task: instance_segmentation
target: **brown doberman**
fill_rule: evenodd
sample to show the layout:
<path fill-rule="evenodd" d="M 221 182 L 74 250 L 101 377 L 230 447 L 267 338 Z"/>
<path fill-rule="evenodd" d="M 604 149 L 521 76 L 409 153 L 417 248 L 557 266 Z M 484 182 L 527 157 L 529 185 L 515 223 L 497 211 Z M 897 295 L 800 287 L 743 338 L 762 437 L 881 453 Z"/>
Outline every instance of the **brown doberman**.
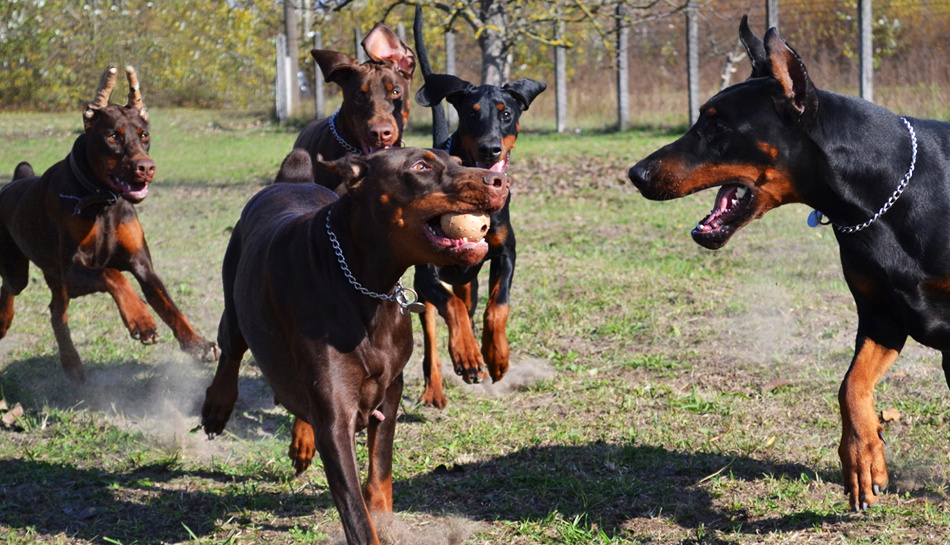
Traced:
<path fill-rule="evenodd" d="M 327 82 L 335 82 L 341 87 L 343 100 L 340 109 L 329 117 L 313 121 L 306 126 L 295 141 L 294 148 L 303 148 L 309 152 L 315 168 L 318 154 L 324 160 L 336 159 L 348 153 L 367 156 L 378 150 L 402 145 L 403 130 L 408 119 L 410 105 L 409 98 L 410 85 L 416 62 L 414 52 L 386 26 L 378 22 L 361 43 L 369 59 L 365 64 L 338 51 L 315 49 L 311 51 Z M 314 179 L 334 191 L 342 181 L 339 176 L 314 171 Z"/>
<path fill-rule="evenodd" d="M 870 102 L 816 88 L 798 54 L 771 28 L 762 40 L 750 31 L 746 17 L 740 23 L 740 35 L 754 67 L 751 77 L 716 94 L 702 108 L 698 121 L 683 137 L 646 157 L 628 170 L 629 177 L 645 197 L 660 200 L 671 199 L 718 186 L 712 211 L 691 230 L 695 241 L 706 248 L 719 249 L 741 229 L 774 208 L 789 203 L 803 203 L 815 209 L 809 219 L 810 226 L 831 225 L 839 247 L 843 273 L 855 301 L 858 318 L 854 356 L 838 392 L 842 431 L 838 450 L 845 489 L 853 509 L 861 511 L 878 500 L 888 480 L 885 458 L 883 428 L 874 407 L 874 388 L 897 358 L 908 337 L 942 352 L 944 370 L 950 382 L 950 239 L 945 219 L 950 215 L 950 123 L 899 116 Z"/>
<path fill-rule="evenodd" d="M 392 511 L 392 452 L 397 412 L 403 388 L 402 372 L 413 348 L 411 321 L 405 309 L 418 311 L 410 290 L 401 286 L 400 279 L 408 267 L 423 263 L 474 264 L 489 250 L 486 242 L 435 236 L 430 226 L 446 214 L 485 214 L 500 209 L 507 199 L 509 180 L 504 174 L 458 165 L 446 152 L 396 147 L 365 158 L 350 154 L 331 162 L 317 161 L 317 166 L 342 178 L 347 191 L 342 196 L 314 183 L 278 183 L 261 190 L 247 204 L 233 231 L 223 264 L 224 310 L 219 327 L 220 361 L 202 407 L 202 423 L 210 438 L 222 432 L 237 399 L 239 366 L 249 348 L 275 395 L 275 399 L 307 427 L 309 438 L 295 427 L 291 455 L 299 472 L 310 463 L 315 448 L 323 462 L 331 492 L 349 544 L 379 544 L 369 511 Z M 362 494 L 354 444 L 356 432 L 368 430 L 369 471 Z M 299 173 L 309 157 L 305 150 L 294 150 L 283 166 Z"/>
<path fill-rule="evenodd" d="M 120 271 L 129 271 L 137 279 L 149 303 L 173 332 L 182 350 L 199 359 L 214 361 L 218 355 L 216 345 L 200 337 L 176 307 L 162 281 L 154 271 L 144 234 L 133 205 L 145 199 L 157 166 L 149 156 L 150 140 L 147 112 L 141 98 L 137 76 L 131 67 L 125 68 L 130 89 L 126 106 L 109 105 L 109 97 L 118 77 L 114 65 L 104 72 L 95 100 L 83 111 L 84 133 L 77 138 L 68 156 L 48 169 L 40 178 L 35 176 L 28 162 L 17 165 L 13 181 L 0 190 L 0 276 L 3 282 L 0 292 L 0 339 L 5 335 L 14 317 L 14 298 L 27 286 L 29 261 L 39 267 L 52 294 L 51 319 L 62 365 L 69 379 L 84 381 L 83 365 L 70 336 L 66 315 L 70 299 L 96 292 L 107 292 L 114 298 L 121 316 L 132 337 L 147 345 L 157 342 L 156 325 L 145 304 Z"/>

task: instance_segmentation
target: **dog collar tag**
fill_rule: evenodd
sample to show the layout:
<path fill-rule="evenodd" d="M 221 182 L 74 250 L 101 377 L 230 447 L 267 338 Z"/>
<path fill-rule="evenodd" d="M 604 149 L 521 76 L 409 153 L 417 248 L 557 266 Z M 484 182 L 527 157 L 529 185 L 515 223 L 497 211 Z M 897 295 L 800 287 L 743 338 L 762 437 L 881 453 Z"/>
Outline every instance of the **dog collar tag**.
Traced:
<path fill-rule="evenodd" d="M 410 312 L 420 314 L 425 312 L 425 304 L 419 301 L 417 293 L 413 289 L 404 287 L 398 282 L 393 295 L 393 300 L 400 306 L 402 311 L 408 310 Z"/>
<path fill-rule="evenodd" d="M 823 217 L 823 215 L 820 211 L 816 210 L 812 210 L 807 219 L 807 225 L 813 228 L 822 225 L 821 221 Z"/>
<path fill-rule="evenodd" d="M 421 302 L 416 301 L 407 305 L 405 308 L 411 312 L 417 314 L 421 314 L 425 312 L 425 304 Z"/>

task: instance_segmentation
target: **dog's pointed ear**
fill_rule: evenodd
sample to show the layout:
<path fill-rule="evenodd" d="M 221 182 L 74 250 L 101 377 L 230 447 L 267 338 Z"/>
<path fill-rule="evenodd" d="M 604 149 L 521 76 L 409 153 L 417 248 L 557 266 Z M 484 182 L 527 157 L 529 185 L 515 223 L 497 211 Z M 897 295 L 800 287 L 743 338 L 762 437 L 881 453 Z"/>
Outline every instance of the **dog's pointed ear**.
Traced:
<path fill-rule="evenodd" d="M 770 66 L 763 41 L 754 34 L 748 24 L 748 15 L 743 15 L 739 28 L 739 32 L 740 40 L 746 50 L 752 66 L 752 72 L 749 78 L 762 77 L 766 77 L 770 75 Z"/>
<path fill-rule="evenodd" d="M 529 106 L 538 95 L 544 91 L 547 87 L 545 83 L 527 78 L 523 78 L 503 85 L 502 89 L 510 93 L 521 103 L 522 111 L 527 111 Z"/>
<path fill-rule="evenodd" d="M 776 97 L 776 103 L 780 108 L 784 106 L 793 119 L 809 128 L 817 113 L 819 100 L 817 90 L 811 80 L 799 55 L 790 47 L 786 43 L 775 28 L 771 28 L 766 33 L 764 42 L 768 57 L 771 75 L 779 85 L 782 96 Z"/>
<path fill-rule="evenodd" d="M 453 102 L 453 97 L 457 96 L 457 93 L 475 89 L 474 85 L 453 75 L 445 74 L 433 74 L 425 78 L 425 83 L 415 95 L 415 99 L 418 104 L 425 107 L 432 107 L 438 104 L 441 100 L 445 99 L 449 102 Z"/>
<path fill-rule="evenodd" d="M 329 161 L 323 161 L 321 156 L 318 154 L 314 161 L 314 165 L 327 171 L 335 174 L 341 178 L 344 184 L 347 189 L 347 193 L 355 196 L 359 194 L 360 188 L 369 170 L 369 167 L 364 158 L 353 154 L 347 154 L 338 159 Z"/>
<path fill-rule="evenodd" d="M 355 59 L 337 51 L 313 49 L 310 53 L 319 66 L 326 82 L 339 82 L 350 74 L 359 67 L 359 62 Z"/>
<path fill-rule="evenodd" d="M 378 22 L 363 39 L 361 45 L 369 58 L 377 62 L 386 61 L 392 62 L 401 73 L 407 78 L 412 78 L 416 64 L 415 54 L 388 26 Z"/>

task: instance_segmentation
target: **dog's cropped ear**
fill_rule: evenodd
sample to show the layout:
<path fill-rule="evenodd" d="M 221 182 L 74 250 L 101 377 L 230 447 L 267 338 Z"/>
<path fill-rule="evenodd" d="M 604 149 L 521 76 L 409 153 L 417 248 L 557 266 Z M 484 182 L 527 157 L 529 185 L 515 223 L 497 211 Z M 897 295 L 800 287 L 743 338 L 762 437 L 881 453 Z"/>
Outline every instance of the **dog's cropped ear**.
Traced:
<path fill-rule="evenodd" d="M 793 119 L 803 124 L 806 128 L 810 127 L 817 113 L 819 101 L 817 91 L 811 80 L 799 55 L 790 47 L 786 43 L 774 27 L 767 31 L 764 41 L 770 66 L 771 76 L 779 85 L 782 96 L 775 97 L 776 104 L 780 109 L 784 108 Z"/>
<path fill-rule="evenodd" d="M 363 157 L 352 154 L 348 154 L 338 159 L 330 161 L 323 161 L 322 156 L 318 155 L 314 161 L 315 165 L 327 171 L 335 174 L 342 179 L 348 194 L 358 196 L 363 181 L 369 170 L 369 166 Z"/>
<path fill-rule="evenodd" d="M 307 150 L 300 148 L 295 148 L 285 157 L 275 178 L 274 183 L 304 183 L 313 182 L 313 171 L 310 156 Z"/>
<path fill-rule="evenodd" d="M 739 32 L 740 40 L 747 52 L 752 66 L 752 72 L 749 78 L 762 77 L 766 77 L 770 75 L 770 66 L 763 41 L 754 34 L 748 24 L 748 15 L 743 15 L 739 28 Z"/>
<path fill-rule="evenodd" d="M 392 62 L 401 73 L 407 78 L 412 78 L 416 64 L 415 55 L 411 49 L 403 42 L 398 37 L 390 28 L 381 23 L 377 23 L 369 33 L 362 39 L 361 45 L 369 58 L 377 62 L 386 61 Z"/>
<path fill-rule="evenodd" d="M 319 66 L 324 76 L 325 82 L 340 82 L 348 76 L 359 67 L 359 62 L 355 59 L 337 51 L 312 49 L 311 54 Z"/>
<path fill-rule="evenodd" d="M 433 74 L 425 78 L 425 83 L 415 95 L 416 102 L 422 106 L 427 107 L 432 107 L 438 104 L 441 100 L 445 99 L 452 104 L 458 98 L 459 93 L 476 89 L 474 85 L 453 75 L 445 74 Z"/>
<path fill-rule="evenodd" d="M 527 78 L 523 78 L 503 85 L 502 89 L 510 93 L 521 103 L 522 111 L 527 111 L 529 106 L 537 96 L 545 90 L 547 86 L 545 83 Z"/>

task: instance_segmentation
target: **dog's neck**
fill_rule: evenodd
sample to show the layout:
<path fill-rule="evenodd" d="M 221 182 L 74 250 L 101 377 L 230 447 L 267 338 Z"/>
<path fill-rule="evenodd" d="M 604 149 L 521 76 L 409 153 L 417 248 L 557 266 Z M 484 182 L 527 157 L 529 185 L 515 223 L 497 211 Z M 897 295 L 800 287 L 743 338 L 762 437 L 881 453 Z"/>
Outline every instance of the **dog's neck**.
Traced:
<path fill-rule="evenodd" d="M 361 230 L 362 233 L 380 233 L 379 240 L 366 237 L 355 238 L 351 235 L 355 230 L 353 225 L 366 225 L 371 221 L 353 201 L 349 195 L 344 195 L 337 201 L 330 205 L 320 214 L 314 218 L 313 231 L 325 231 L 326 224 L 338 242 L 343 257 L 334 254 L 332 259 L 341 276 L 344 276 L 343 269 L 344 264 L 358 283 L 368 290 L 378 294 L 391 294 L 407 268 L 397 265 L 389 245 L 384 241 L 385 229 Z M 352 289 L 357 294 L 359 289 L 351 285 L 347 289 Z M 327 215 L 332 210 L 332 214 L 327 224 Z M 332 243 L 326 247 L 333 253 Z M 376 300 L 368 296 L 360 296 L 368 300 Z M 329 234 L 324 232 L 323 237 L 329 240 Z"/>
<path fill-rule="evenodd" d="M 86 148 L 85 135 L 80 135 L 75 142 L 67 158 L 70 170 L 81 189 L 77 194 L 62 194 L 60 197 L 77 201 L 72 214 L 79 215 L 91 207 L 102 205 L 108 206 L 116 203 L 119 199 L 118 195 L 94 182 L 90 176 L 91 170 L 88 166 L 85 154 Z"/>

